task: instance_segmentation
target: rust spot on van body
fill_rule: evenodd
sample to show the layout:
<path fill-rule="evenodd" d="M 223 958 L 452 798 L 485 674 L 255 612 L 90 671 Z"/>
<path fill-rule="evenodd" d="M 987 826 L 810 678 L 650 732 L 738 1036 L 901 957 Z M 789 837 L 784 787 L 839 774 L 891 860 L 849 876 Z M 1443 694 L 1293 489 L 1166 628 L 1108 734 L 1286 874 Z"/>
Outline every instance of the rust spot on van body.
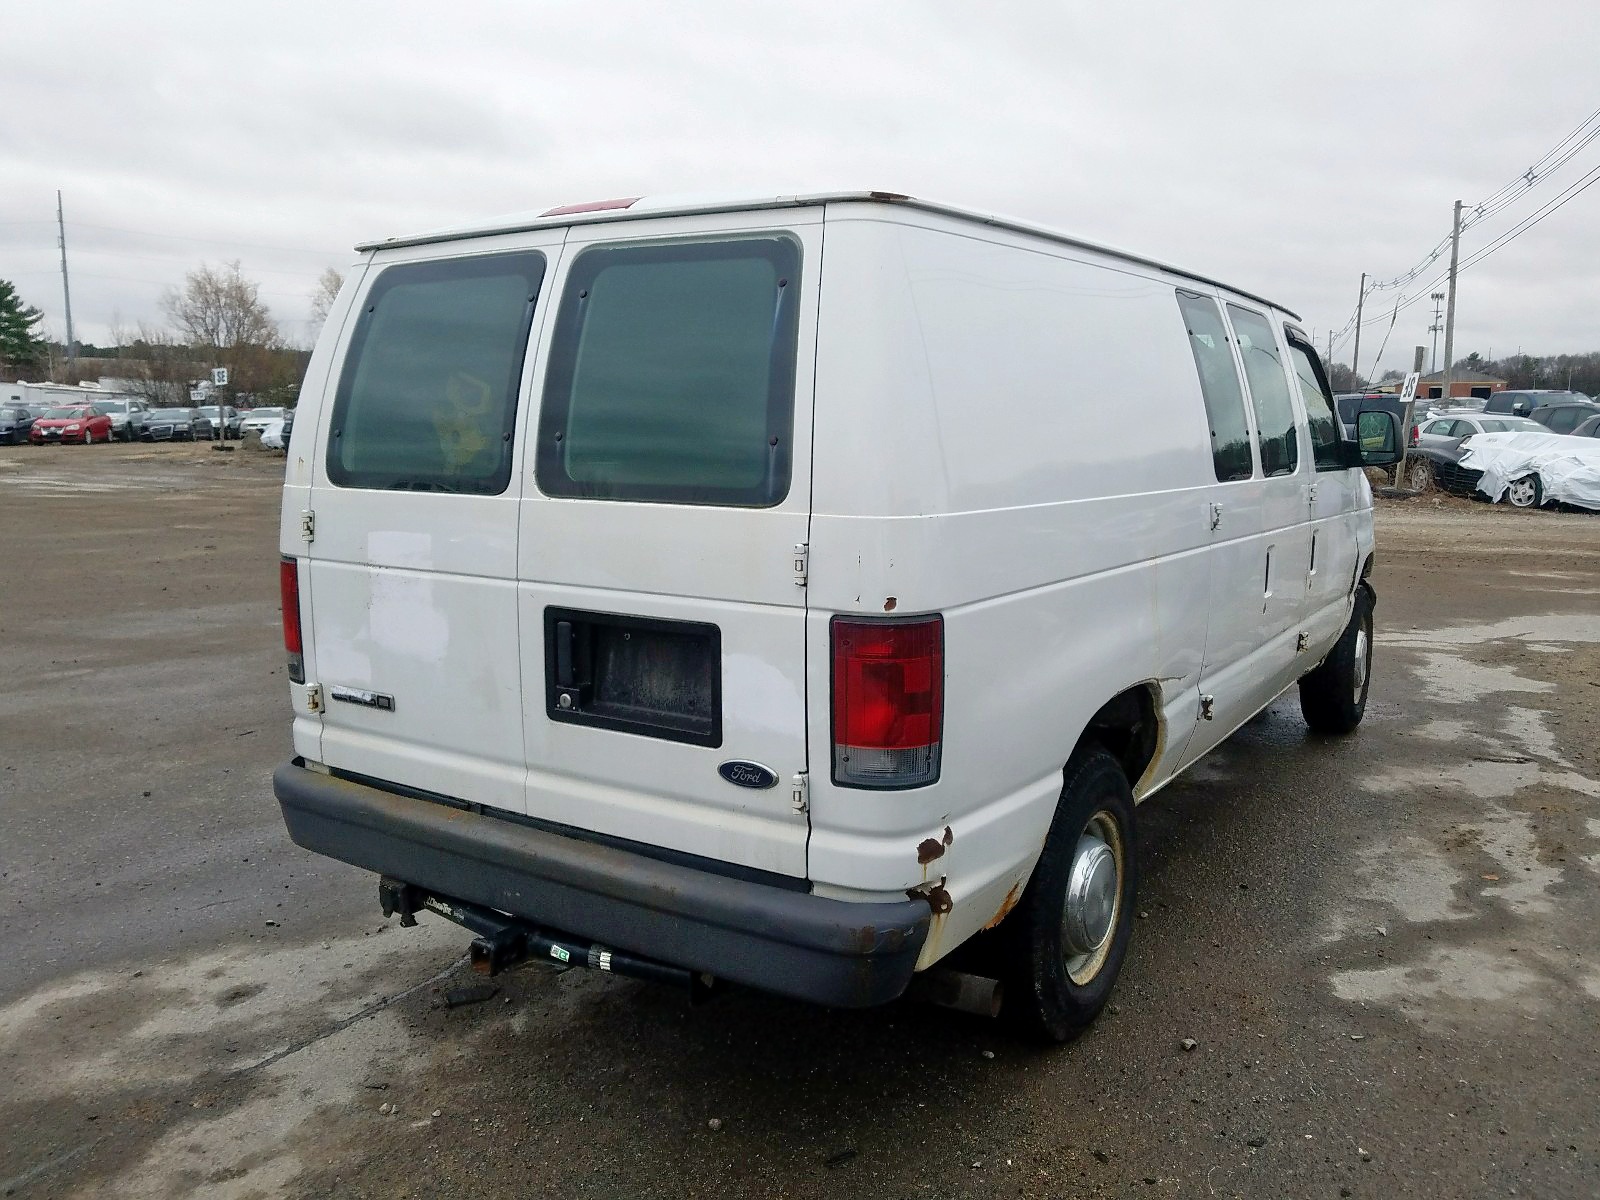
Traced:
<path fill-rule="evenodd" d="M 1016 906 L 1020 900 L 1022 891 L 1022 885 L 1019 881 L 1012 885 L 996 914 L 983 928 L 987 930 L 998 926 Z"/>
<path fill-rule="evenodd" d="M 897 597 L 890 596 L 886 600 L 883 607 L 885 612 L 893 612 L 897 606 Z"/>
<path fill-rule="evenodd" d="M 920 865 L 925 866 L 943 855 L 945 851 L 953 842 L 953 832 L 950 826 L 946 825 L 943 830 L 942 839 L 928 838 L 918 844 L 918 861 Z"/>

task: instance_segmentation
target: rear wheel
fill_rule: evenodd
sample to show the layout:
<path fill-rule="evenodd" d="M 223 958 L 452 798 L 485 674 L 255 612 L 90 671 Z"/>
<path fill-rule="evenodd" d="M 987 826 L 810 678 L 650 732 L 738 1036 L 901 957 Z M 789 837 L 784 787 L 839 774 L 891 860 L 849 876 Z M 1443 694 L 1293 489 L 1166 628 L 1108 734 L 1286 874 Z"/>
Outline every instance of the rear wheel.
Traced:
<path fill-rule="evenodd" d="M 1538 475 L 1531 474 L 1513 481 L 1507 486 L 1505 497 L 1512 506 L 1522 508 L 1537 508 L 1543 503 L 1542 483 Z"/>
<path fill-rule="evenodd" d="M 1029 1037 L 1048 1042 L 1064 1042 L 1082 1034 L 1106 1004 L 1127 953 L 1136 885 L 1136 867 L 1133 850 L 1133 798 L 1119 761 L 1103 748 L 1092 743 L 1076 752 L 1065 768 L 1062 794 L 1041 855 L 1021 901 L 1001 928 L 1005 991 L 1003 1015 Z"/>
<path fill-rule="evenodd" d="M 1304 718 L 1313 732 L 1340 735 L 1352 732 L 1362 720 L 1369 690 L 1375 593 L 1364 581 L 1356 589 L 1354 610 L 1349 624 L 1338 642 L 1322 663 L 1299 681 L 1300 702 Z"/>

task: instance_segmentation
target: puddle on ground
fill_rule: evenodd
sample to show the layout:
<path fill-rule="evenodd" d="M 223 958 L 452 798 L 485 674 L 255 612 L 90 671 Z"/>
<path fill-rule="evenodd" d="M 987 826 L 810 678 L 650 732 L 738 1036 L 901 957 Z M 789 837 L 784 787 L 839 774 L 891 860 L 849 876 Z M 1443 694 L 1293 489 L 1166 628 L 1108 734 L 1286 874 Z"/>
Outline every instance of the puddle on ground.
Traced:
<path fill-rule="evenodd" d="M 1532 1007 L 1534 992 L 1545 983 L 1543 976 L 1498 949 L 1459 947 L 1435 947 L 1415 963 L 1336 972 L 1331 979 L 1334 994 L 1343 1001 L 1390 1005 L 1425 1027 L 1443 1028 L 1473 1014 L 1476 1006 L 1514 1001 L 1525 1011 Z"/>
<path fill-rule="evenodd" d="M 1508 1003 L 1523 1008 L 1572 990 L 1573 976 L 1559 965 L 1572 953 L 1558 944 L 1566 872 L 1600 869 L 1600 854 L 1570 857 L 1540 840 L 1542 827 L 1568 803 L 1559 799 L 1530 812 L 1529 788 L 1566 797 L 1581 810 L 1600 798 L 1600 783 L 1582 774 L 1561 754 L 1544 709 L 1505 702 L 1509 696 L 1548 696 L 1557 685 L 1523 673 L 1523 667 L 1476 661 L 1481 653 L 1503 643 L 1548 654 L 1570 654 L 1573 643 L 1600 643 L 1600 614 L 1555 614 L 1388 634 L 1384 642 L 1414 652 L 1407 668 L 1417 681 L 1429 719 L 1413 731 L 1423 743 L 1410 755 L 1358 779 L 1359 788 L 1399 804 L 1425 805 L 1454 819 L 1434 836 L 1406 834 L 1378 848 L 1363 846 L 1353 855 L 1351 900 L 1327 921 L 1328 939 L 1339 942 L 1366 935 L 1390 916 L 1409 926 L 1431 926 L 1426 941 L 1387 940 L 1388 962 L 1338 971 L 1330 979 L 1334 994 L 1345 1001 L 1388 1006 L 1424 1026 L 1437 1028 L 1503 1017 Z M 1586 819 L 1590 837 L 1600 838 L 1600 819 Z M 1493 728 L 1475 726 L 1470 717 L 1495 721 Z M 1500 942 L 1518 938 L 1516 953 Z M 1593 994 L 1591 977 L 1578 985 Z"/>
<path fill-rule="evenodd" d="M 92 1102 L 96 1112 L 113 1112 L 131 1098 L 167 1093 L 188 1119 L 171 1122 L 135 1165 L 87 1185 L 75 1195 L 141 1197 L 199 1194 L 226 1200 L 279 1194 L 302 1169 L 299 1147 L 317 1132 L 313 1119 L 332 1105 L 377 1110 L 379 1093 L 364 1087 L 376 1074 L 397 1076 L 426 1060 L 433 1045 L 416 1043 L 394 1002 L 435 983 L 459 963 L 463 944 L 460 931 L 444 921 L 424 921 L 404 935 L 391 931 L 315 944 L 267 947 L 254 943 L 147 968 L 89 972 L 52 984 L 0 1009 L 0 1057 L 12 1060 L 4 1103 L 40 1105 Z M 103 1141 L 85 1135 L 84 1145 L 59 1148 L 50 1158 L 66 1163 Z"/>

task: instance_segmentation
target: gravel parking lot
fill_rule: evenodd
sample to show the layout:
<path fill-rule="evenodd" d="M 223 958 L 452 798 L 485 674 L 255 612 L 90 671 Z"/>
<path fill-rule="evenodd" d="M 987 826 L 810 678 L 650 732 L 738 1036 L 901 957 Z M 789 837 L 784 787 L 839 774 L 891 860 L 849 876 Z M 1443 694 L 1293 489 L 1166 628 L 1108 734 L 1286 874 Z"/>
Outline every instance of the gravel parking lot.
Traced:
<path fill-rule="evenodd" d="M 1142 917 L 1113 1008 L 1079 1043 L 1043 1053 L 981 1020 L 909 1004 L 842 1014 L 737 991 L 693 1010 L 664 990 L 618 978 L 532 967 L 502 978 L 489 1001 L 447 1008 L 448 990 L 471 983 L 463 931 L 435 920 L 405 931 L 378 915 L 373 878 L 298 851 L 283 832 L 268 774 L 290 751 L 275 579 L 279 458 L 200 445 L 0 449 L 0 1080 L 0 1194 L 23 1196 L 1250 1196 L 1600 1195 L 1600 1109 L 1595 1099 L 1600 974 L 1600 516 L 1518 511 L 1438 497 L 1391 503 L 1379 511 L 1378 658 L 1366 725 L 1347 741 L 1308 737 L 1291 695 L 1141 810 Z"/>

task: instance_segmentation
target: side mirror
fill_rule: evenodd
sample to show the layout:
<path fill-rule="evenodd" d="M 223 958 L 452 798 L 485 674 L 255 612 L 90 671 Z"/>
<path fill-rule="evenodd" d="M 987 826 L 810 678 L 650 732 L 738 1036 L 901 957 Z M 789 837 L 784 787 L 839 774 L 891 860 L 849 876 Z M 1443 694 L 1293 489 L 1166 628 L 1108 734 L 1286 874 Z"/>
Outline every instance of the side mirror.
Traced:
<path fill-rule="evenodd" d="M 1400 448 L 1399 423 L 1394 414 L 1384 410 L 1364 410 L 1357 415 L 1355 447 L 1357 461 L 1353 465 L 1364 467 L 1381 467 L 1397 463 L 1401 457 Z"/>

